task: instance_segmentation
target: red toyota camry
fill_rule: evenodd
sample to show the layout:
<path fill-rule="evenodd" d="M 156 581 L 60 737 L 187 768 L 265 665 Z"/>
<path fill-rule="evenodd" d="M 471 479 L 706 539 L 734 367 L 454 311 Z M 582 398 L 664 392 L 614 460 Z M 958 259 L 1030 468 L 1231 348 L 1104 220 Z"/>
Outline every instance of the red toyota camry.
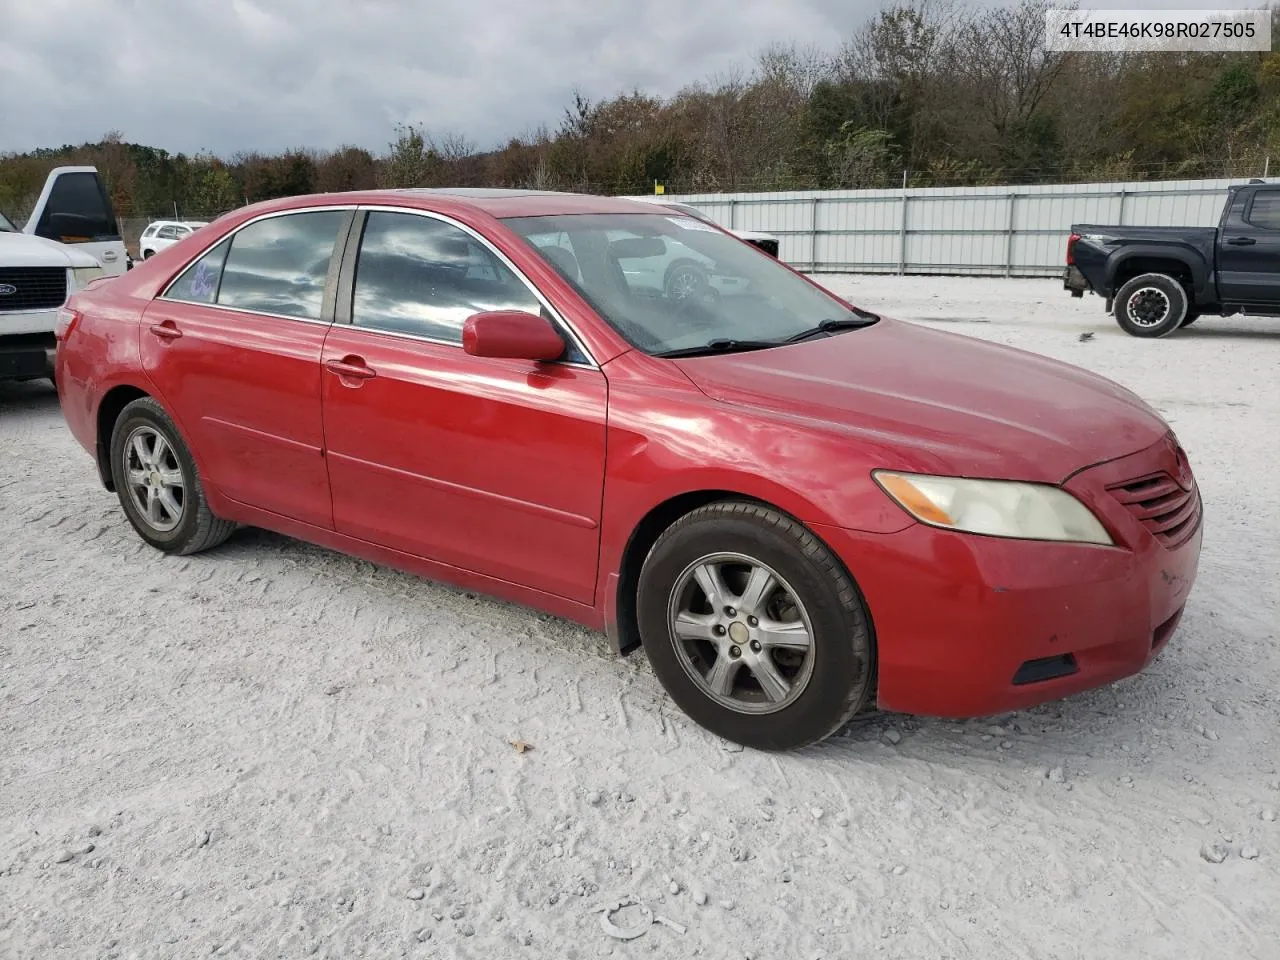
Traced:
<path fill-rule="evenodd" d="M 220 545 L 238 524 L 255 525 L 550 611 L 605 631 L 620 654 L 642 645 L 669 695 L 700 724 L 743 745 L 782 750 L 820 739 L 868 708 L 957 717 L 1012 710 L 1107 683 L 1142 670 L 1175 631 L 1197 571 L 1203 506 L 1185 456 L 1165 421 L 1128 390 L 1090 373 L 1030 354 L 865 313 L 716 226 L 651 205 L 595 197 L 518 191 L 412 190 L 299 196 L 232 212 L 118 278 L 98 281 L 72 298 L 58 323 L 57 384 L 65 417 L 140 537 L 161 551 L 183 555 Z"/>

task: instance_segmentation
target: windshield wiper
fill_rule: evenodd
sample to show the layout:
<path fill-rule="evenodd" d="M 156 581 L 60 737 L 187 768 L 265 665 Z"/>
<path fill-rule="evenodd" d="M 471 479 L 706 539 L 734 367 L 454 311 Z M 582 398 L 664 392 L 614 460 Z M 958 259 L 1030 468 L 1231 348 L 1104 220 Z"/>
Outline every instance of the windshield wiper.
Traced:
<path fill-rule="evenodd" d="M 695 356 L 718 353 L 740 352 L 778 347 L 783 341 L 718 338 L 699 346 L 665 351 L 653 354 L 655 356 L 665 358 L 691 357 Z"/>
<path fill-rule="evenodd" d="M 827 319 L 822 321 L 814 327 L 800 332 L 787 338 L 784 342 L 793 343 L 845 330 L 861 328 L 872 324 L 879 320 L 878 316 L 862 311 L 856 311 L 856 316 L 837 319 Z"/>

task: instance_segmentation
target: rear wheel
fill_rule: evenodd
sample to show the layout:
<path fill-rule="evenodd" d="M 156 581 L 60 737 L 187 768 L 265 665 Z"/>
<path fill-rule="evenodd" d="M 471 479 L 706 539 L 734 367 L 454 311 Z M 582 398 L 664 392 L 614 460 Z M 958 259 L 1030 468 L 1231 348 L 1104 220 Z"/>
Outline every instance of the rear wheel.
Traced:
<path fill-rule="evenodd" d="M 152 249 L 148 249 L 143 252 L 143 259 L 149 259 L 156 252 Z"/>
<path fill-rule="evenodd" d="M 642 568 L 637 603 L 642 641 L 656 674 L 676 703 L 698 723 L 726 739 L 759 749 L 789 750 L 827 737 L 870 703 L 874 695 L 875 652 L 870 622 L 858 590 L 835 556 L 801 524 L 761 504 L 730 500 L 700 508 L 679 520 L 657 540 Z"/>
<path fill-rule="evenodd" d="M 1131 335 L 1144 338 L 1158 338 L 1166 336 L 1179 328 L 1188 314 L 1190 307 L 1187 291 L 1178 280 L 1165 274 L 1147 273 L 1133 278 L 1123 285 L 1115 296 L 1114 314 L 1120 327 Z"/>
<path fill-rule="evenodd" d="M 115 488 L 125 514 L 136 531 L 147 543 L 167 554 L 189 555 L 223 543 L 235 529 L 235 523 L 215 517 L 209 509 L 193 458 L 172 421 L 160 405 L 150 398 L 141 398 L 130 403 L 123 409 L 113 429 L 111 443 L 111 468 Z"/>

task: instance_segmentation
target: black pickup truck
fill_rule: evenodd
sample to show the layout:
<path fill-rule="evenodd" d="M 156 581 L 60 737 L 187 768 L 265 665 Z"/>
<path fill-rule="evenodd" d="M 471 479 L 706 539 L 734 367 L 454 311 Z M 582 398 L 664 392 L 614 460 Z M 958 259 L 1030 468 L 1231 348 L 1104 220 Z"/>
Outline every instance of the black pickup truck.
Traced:
<path fill-rule="evenodd" d="M 1106 299 L 1106 308 L 1128 334 L 1140 337 L 1163 337 L 1205 315 L 1254 314 L 1280 316 L 1280 184 L 1255 179 L 1248 184 L 1229 187 L 1225 205 L 1217 228 L 1072 225 L 1067 247 L 1064 287 L 1079 298 L 1087 289 Z"/>

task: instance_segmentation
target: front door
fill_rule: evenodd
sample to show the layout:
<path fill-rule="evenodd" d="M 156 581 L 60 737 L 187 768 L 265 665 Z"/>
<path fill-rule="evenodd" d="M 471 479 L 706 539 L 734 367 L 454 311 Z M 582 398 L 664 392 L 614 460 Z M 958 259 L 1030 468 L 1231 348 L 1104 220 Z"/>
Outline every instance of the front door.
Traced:
<path fill-rule="evenodd" d="M 325 302 L 326 282 L 331 266 L 336 276 L 335 244 L 349 226 L 352 211 L 337 209 L 285 214 L 251 222 L 196 261 L 147 310 L 139 333 L 143 364 L 168 408 L 176 413 L 209 481 L 224 497 L 327 529 L 332 527 L 332 508 L 323 452 L 320 394 L 321 352 L 333 304 Z"/>
<path fill-rule="evenodd" d="M 1259 187 L 1244 209 L 1242 218 L 1233 212 L 1220 232 L 1218 255 L 1218 284 L 1220 297 L 1228 303 L 1256 303 L 1274 305 L 1280 302 L 1280 187 L 1270 188 Z"/>
<path fill-rule="evenodd" d="M 408 212 L 369 211 L 352 277 L 343 277 L 339 297 L 350 297 L 350 324 L 335 323 L 324 344 L 323 397 L 325 436 L 336 527 L 339 532 L 582 603 L 594 600 L 605 451 L 606 380 L 576 344 L 556 363 L 540 363 L 471 357 L 461 347 L 462 324 L 469 315 L 489 309 L 545 310 L 526 282 L 492 249 L 452 222 Z"/>

